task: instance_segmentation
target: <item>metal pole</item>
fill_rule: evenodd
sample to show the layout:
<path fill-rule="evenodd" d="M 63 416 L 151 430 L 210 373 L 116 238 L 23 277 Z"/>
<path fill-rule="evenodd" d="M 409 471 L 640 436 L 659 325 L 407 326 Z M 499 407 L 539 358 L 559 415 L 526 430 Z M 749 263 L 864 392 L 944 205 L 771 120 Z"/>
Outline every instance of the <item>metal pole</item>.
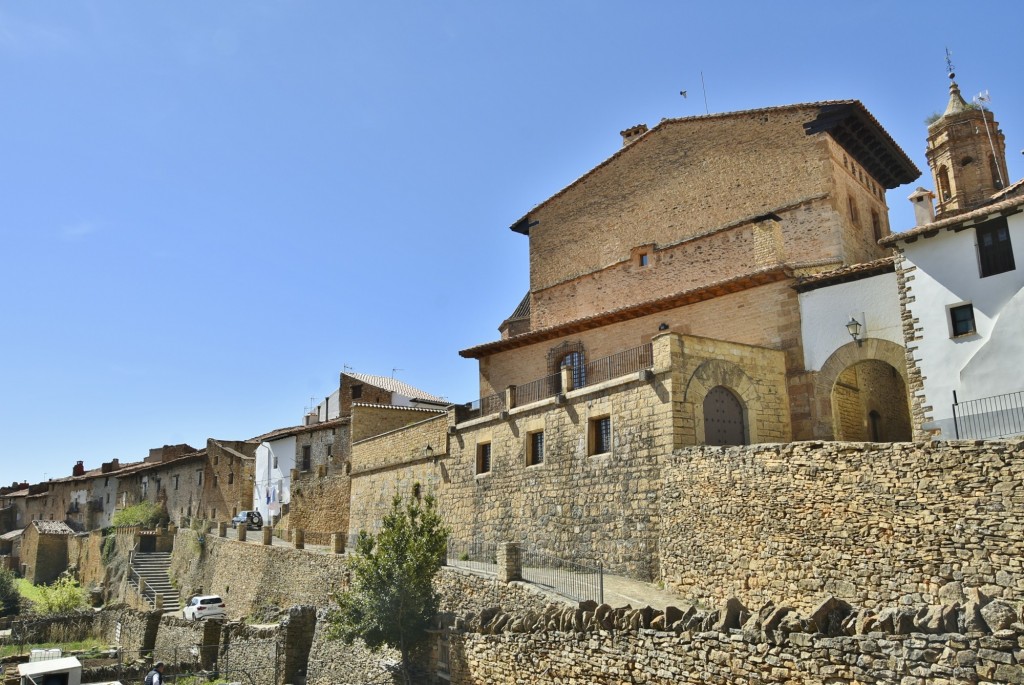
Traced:
<path fill-rule="evenodd" d="M 599 604 L 604 604 L 604 594 L 603 571 L 603 566 L 602 562 L 598 561 L 599 587 Z"/>
<path fill-rule="evenodd" d="M 959 431 L 957 417 L 957 406 L 958 404 L 956 391 L 953 389 L 953 406 L 952 404 L 954 422 L 955 436 L 956 439 L 959 439 Z"/>

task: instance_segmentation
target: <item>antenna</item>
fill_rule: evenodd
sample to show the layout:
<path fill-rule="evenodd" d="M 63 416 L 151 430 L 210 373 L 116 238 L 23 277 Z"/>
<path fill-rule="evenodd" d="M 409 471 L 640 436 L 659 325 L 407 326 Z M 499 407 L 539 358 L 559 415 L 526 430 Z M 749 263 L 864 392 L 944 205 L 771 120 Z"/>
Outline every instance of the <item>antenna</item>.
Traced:
<path fill-rule="evenodd" d="M 397 371 L 404 371 L 404 369 L 398 368 L 393 368 L 391 377 L 394 378 Z"/>
<path fill-rule="evenodd" d="M 951 50 L 947 47 L 945 51 L 948 75 L 951 80 L 955 78 L 954 67 L 951 58 L 952 54 Z"/>
<path fill-rule="evenodd" d="M 984 105 L 991 102 L 991 98 L 988 90 L 984 90 L 972 99 L 978 106 L 981 111 L 984 124 L 999 179 L 1000 188 L 1006 188 L 1006 183 L 1002 173 L 1002 169 L 998 161 L 998 156 L 995 149 L 988 122 Z"/>
<path fill-rule="evenodd" d="M 708 102 L 707 101 L 706 88 L 703 73 L 703 71 L 700 72 L 701 77 L 701 81 L 704 99 L 706 114 L 709 114 Z"/>
<path fill-rule="evenodd" d="M 343 372 L 349 371 L 353 371 L 355 369 L 352 366 L 347 364 L 348 363 L 343 363 Z"/>

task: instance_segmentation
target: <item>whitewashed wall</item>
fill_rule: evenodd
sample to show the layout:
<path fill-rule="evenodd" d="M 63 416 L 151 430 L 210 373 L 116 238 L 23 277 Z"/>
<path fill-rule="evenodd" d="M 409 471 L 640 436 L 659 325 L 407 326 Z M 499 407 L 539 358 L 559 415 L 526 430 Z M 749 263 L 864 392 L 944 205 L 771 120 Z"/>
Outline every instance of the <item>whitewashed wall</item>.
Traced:
<path fill-rule="evenodd" d="M 260 512 L 265 522 L 271 522 L 271 506 L 267 502 L 268 489 L 275 491 L 274 504 L 278 505 L 290 503 L 290 471 L 295 468 L 296 436 L 291 436 L 261 443 L 257 448 L 255 454 L 255 477 L 253 495 L 253 509 Z M 277 456 L 277 467 L 274 466 L 274 456 Z"/>

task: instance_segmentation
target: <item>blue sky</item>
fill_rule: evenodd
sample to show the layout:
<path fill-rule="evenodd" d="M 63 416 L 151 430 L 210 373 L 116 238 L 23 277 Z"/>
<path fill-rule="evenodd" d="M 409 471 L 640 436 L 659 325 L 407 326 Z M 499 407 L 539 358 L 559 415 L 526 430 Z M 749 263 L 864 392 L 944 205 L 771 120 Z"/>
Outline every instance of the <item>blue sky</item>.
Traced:
<path fill-rule="evenodd" d="M 207 437 L 243 439 L 300 421 L 305 406 L 331 392 L 344 364 L 364 373 L 389 375 L 460 402 L 477 397 L 476 366 L 456 351 L 491 339 L 528 288 L 527 240 L 507 228 L 525 212 L 617 150 L 622 128 L 703 112 L 702 70 L 711 112 L 830 99 L 859 98 L 924 171 L 924 119 L 947 102 L 944 49 L 949 45 L 965 97 L 987 88 L 1005 135 L 1012 179 L 1024 176 L 1024 100 L 1019 73 L 1024 44 L 1018 37 L 1024 12 L 1016 3 L 976 2 L 972 13 L 953 2 L 860 3 L 506 2 L 64 2 L 0 2 L 0 244 L 4 256 L 0 273 L 0 483 L 69 475 L 74 461 L 140 460 L 150 447 L 183 441 L 202 448 Z M 913 223 L 906 196 L 928 176 L 888 194 L 894 229 Z"/>

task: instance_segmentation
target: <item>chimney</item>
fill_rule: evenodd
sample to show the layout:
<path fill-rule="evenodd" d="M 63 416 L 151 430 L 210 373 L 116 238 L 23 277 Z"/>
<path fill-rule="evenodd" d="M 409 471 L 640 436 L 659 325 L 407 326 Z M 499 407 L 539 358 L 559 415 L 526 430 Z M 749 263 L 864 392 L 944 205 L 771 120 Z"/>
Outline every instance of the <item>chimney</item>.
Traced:
<path fill-rule="evenodd" d="M 915 216 L 915 226 L 921 226 L 935 221 L 935 212 L 933 202 L 935 195 L 922 187 L 918 187 L 908 198 L 913 205 Z"/>
<path fill-rule="evenodd" d="M 84 465 L 83 461 L 77 461 L 73 469 L 72 476 L 82 476 L 85 472 Z"/>
<path fill-rule="evenodd" d="M 649 130 L 647 124 L 639 124 L 635 126 L 620 132 L 622 139 L 623 146 L 626 146 L 636 141 L 638 138 Z"/>

